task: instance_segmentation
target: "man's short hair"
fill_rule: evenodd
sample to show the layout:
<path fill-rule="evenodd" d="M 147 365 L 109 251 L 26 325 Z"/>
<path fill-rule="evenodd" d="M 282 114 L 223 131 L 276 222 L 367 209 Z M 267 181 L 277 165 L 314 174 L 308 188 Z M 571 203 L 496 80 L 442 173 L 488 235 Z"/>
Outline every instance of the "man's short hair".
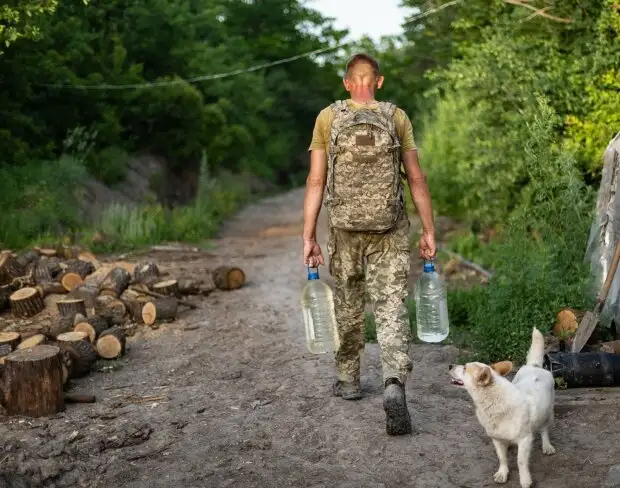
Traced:
<path fill-rule="evenodd" d="M 357 53 L 350 57 L 346 64 L 345 71 L 345 76 L 349 76 L 350 69 L 360 62 L 364 62 L 371 65 L 375 74 L 375 76 L 380 77 L 380 72 L 379 65 L 375 58 L 370 55 L 366 53 L 361 52 Z"/>

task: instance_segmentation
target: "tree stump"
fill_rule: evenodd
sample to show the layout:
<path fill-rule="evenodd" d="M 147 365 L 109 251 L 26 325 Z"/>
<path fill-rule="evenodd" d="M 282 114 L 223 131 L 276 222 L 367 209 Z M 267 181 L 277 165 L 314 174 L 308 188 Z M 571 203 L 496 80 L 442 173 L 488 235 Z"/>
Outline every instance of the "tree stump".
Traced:
<path fill-rule="evenodd" d="M 8 415 L 17 415 L 37 418 L 52 415 L 64 411 L 62 367 L 61 356 L 59 347 L 48 345 L 41 345 L 31 348 L 17 350 L 6 357 L 4 372 L 3 404 Z"/>
<path fill-rule="evenodd" d="M 127 310 L 126 306 L 120 299 L 107 295 L 100 295 L 95 301 L 95 312 L 97 315 L 101 315 L 107 318 L 110 324 L 115 325 L 119 325 L 124 323 Z"/>
<path fill-rule="evenodd" d="M 38 292 L 36 288 L 28 287 L 18 290 L 10 295 L 11 308 L 13 313 L 16 317 L 25 318 L 31 317 L 41 312 L 44 308 L 44 302 L 42 297 Z"/>
<path fill-rule="evenodd" d="M 104 295 L 111 296 L 117 299 L 129 285 L 131 281 L 131 274 L 123 268 L 117 267 L 112 269 L 104 279 L 100 288 L 100 295 Z"/>
<path fill-rule="evenodd" d="M 0 257 L 0 285 L 10 284 L 13 280 L 15 278 L 22 276 L 24 276 L 25 272 L 24 267 L 21 266 L 15 257 L 8 253 L 3 253 Z"/>
<path fill-rule="evenodd" d="M 94 315 L 80 322 L 75 325 L 73 330 L 77 332 L 84 332 L 88 338 L 91 343 L 95 343 L 96 340 L 101 334 L 104 331 L 109 328 L 109 323 L 108 319 L 104 316 L 100 315 Z"/>
<path fill-rule="evenodd" d="M 145 324 L 151 326 L 157 322 L 166 322 L 175 320 L 177 314 L 178 302 L 175 298 L 158 298 L 145 303 L 142 309 L 142 318 Z"/>
<path fill-rule="evenodd" d="M 103 332 L 96 342 L 96 349 L 99 356 L 105 359 L 115 359 L 125 354 L 126 339 L 124 331 L 117 327 L 112 327 Z"/>
<path fill-rule="evenodd" d="M 245 282 L 245 274 L 241 268 L 229 266 L 219 266 L 213 270 L 213 279 L 215 286 L 219 289 L 228 291 L 240 288 Z"/>
<path fill-rule="evenodd" d="M 64 318 L 70 318 L 72 321 L 78 313 L 86 318 L 87 314 L 84 300 L 75 298 L 68 298 L 57 302 L 57 306 L 60 316 Z"/>
<path fill-rule="evenodd" d="M 2 285 L 0 288 L 0 311 L 3 311 L 10 307 L 10 296 L 14 291 L 10 285 Z"/>
<path fill-rule="evenodd" d="M 20 334 L 16 332 L 0 332 L 0 346 L 8 345 L 11 349 L 11 351 L 15 350 L 20 342 L 21 338 Z"/>
<path fill-rule="evenodd" d="M 155 283 L 152 287 L 153 291 L 162 295 L 171 296 L 180 296 L 179 287 L 177 280 L 171 279 L 170 280 L 166 280 Z"/>
<path fill-rule="evenodd" d="M 152 261 L 148 261 L 137 264 L 134 269 L 134 281 L 137 283 L 143 283 L 148 286 L 158 281 L 160 277 L 160 272 L 158 267 L 156 263 Z"/>
<path fill-rule="evenodd" d="M 71 359 L 71 366 L 69 373 L 69 378 L 78 378 L 86 375 L 91 371 L 92 365 L 97 361 L 97 353 L 93 345 L 88 339 L 86 332 L 76 331 L 60 334 L 57 338 L 58 344 L 60 348 L 68 353 Z"/>
<path fill-rule="evenodd" d="M 94 309 L 95 307 L 96 300 L 99 295 L 99 287 L 92 283 L 84 283 L 79 285 L 72 290 L 69 295 L 72 298 L 78 298 L 83 300 L 87 309 Z"/>
<path fill-rule="evenodd" d="M 25 339 L 16 346 L 18 350 L 31 348 L 40 345 L 45 345 L 48 341 L 47 337 L 43 334 L 36 334 Z"/>

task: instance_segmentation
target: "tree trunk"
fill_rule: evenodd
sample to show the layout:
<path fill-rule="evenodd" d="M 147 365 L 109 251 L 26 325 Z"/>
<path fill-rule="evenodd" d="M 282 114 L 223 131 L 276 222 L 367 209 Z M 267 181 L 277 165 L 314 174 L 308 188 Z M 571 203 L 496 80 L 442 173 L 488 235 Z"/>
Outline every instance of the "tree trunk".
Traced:
<path fill-rule="evenodd" d="M 32 348 L 17 350 L 6 357 L 4 373 L 3 403 L 8 415 L 17 415 L 37 418 L 55 414 L 64 410 L 62 366 L 59 347 L 48 345 L 42 345 Z"/>
<path fill-rule="evenodd" d="M 83 278 L 78 274 L 74 272 L 65 272 L 62 276 L 60 280 L 61 284 L 68 292 L 70 292 L 77 287 L 83 284 Z"/>
<path fill-rule="evenodd" d="M 78 259 L 73 259 L 66 262 L 68 272 L 72 272 L 77 274 L 83 279 L 84 279 L 95 271 L 95 267 L 91 262 Z"/>
<path fill-rule="evenodd" d="M 36 251 L 33 250 L 22 253 L 15 258 L 19 265 L 24 269 L 28 268 L 31 265 L 36 263 L 39 259 L 39 255 Z"/>
<path fill-rule="evenodd" d="M 41 296 L 44 298 L 50 295 L 57 294 L 63 294 L 68 293 L 66 289 L 61 283 L 52 281 L 51 282 L 41 283 L 35 287 Z"/>

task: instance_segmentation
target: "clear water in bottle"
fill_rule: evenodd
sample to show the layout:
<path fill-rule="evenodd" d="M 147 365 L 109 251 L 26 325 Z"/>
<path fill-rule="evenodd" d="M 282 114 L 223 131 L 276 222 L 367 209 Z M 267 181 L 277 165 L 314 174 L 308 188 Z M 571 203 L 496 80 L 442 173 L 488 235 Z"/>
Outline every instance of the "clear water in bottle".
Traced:
<path fill-rule="evenodd" d="M 424 262 L 423 272 L 417 282 L 415 291 L 417 333 L 418 339 L 428 343 L 437 343 L 446 339 L 449 333 L 449 321 L 447 303 L 447 296 L 445 282 L 441 275 L 436 272 L 433 262 Z"/>
<path fill-rule="evenodd" d="M 331 288 L 324 282 L 319 279 L 319 275 L 318 268 L 312 273 L 308 267 L 308 282 L 304 288 L 301 297 L 301 303 L 303 314 L 306 335 L 307 347 L 310 352 L 314 354 L 321 354 L 330 352 L 338 348 L 338 336 L 336 330 L 336 322 L 334 308 L 333 294 Z"/>

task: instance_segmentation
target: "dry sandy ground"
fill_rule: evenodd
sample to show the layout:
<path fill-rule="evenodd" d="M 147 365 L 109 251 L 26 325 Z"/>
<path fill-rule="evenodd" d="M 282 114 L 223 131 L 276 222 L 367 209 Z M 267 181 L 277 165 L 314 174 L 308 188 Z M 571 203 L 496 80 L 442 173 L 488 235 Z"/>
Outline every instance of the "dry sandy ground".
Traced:
<path fill-rule="evenodd" d="M 364 400 L 349 403 L 329 395 L 333 372 L 331 358 L 307 354 L 298 298 L 306 276 L 300 256 L 301 191 L 297 190 L 247 208 L 225 227 L 214 251 L 151 254 L 158 262 L 183 269 L 198 277 L 209 267 L 224 263 L 241 265 L 249 277 L 247 286 L 234 292 L 215 292 L 201 302 L 201 309 L 185 313 L 180 321 L 155 331 L 141 329 L 130 341 L 126 357 L 112 371 L 96 372 L 74 383 L 73 390 L 96 393 L 96 404 L 68 405 L 66 411 L 53 418 L 33 420 L 3 418 L 0 424 L 0 487 L 99 487 L 154 488 L 174 487 L 435 488 L 479 488 L 495 486 L 492 479 L 497 463 L 493 448 L 475 419 L 467 393 L 450 386 L 447 366 L 457 355 L 453 347 L 416 345 L 412 351 L 415 366 L 408 386 L 408 399 L 416 434 L 392 439 L 385 432 L 377 345 L 368 345 L 363 362 Z M 536 486 L 551 488 L 599 488 L 612 464 L 620 463 L 620 391 L 558 391 L 556 422 L 551 438 L 558 451 L 553 457 L 542 456 L 538 444 L 531 461 Z M 515 450 L 510 451 L 511 474 L 506 487 L 518 487 Z"/>

